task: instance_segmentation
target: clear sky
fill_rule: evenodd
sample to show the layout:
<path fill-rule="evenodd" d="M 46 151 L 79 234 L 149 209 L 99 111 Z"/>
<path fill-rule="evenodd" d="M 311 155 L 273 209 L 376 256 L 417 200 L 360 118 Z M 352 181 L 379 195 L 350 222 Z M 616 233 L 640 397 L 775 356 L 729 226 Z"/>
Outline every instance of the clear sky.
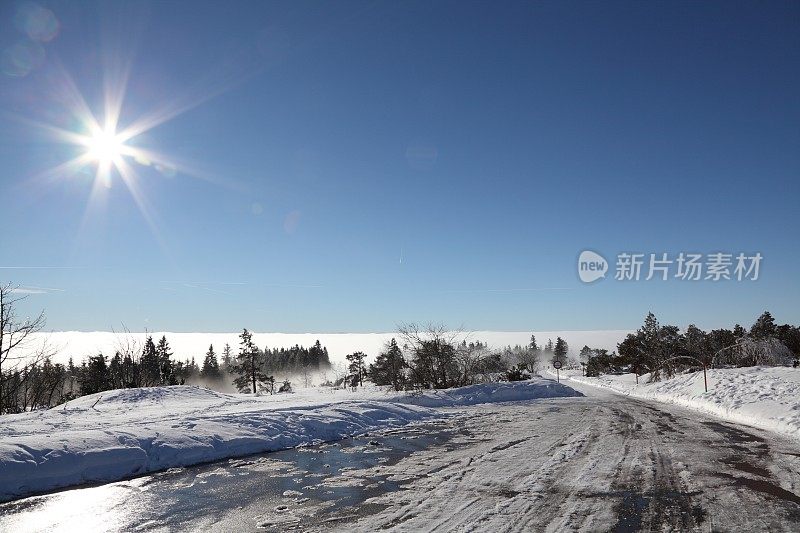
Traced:
<path fill-rule="evenodd" d="M 192 2 L 3 2 L 0 8 L 0 278 L 27 289 L 26 310 L 45 309 L 51 329 L 109 330 L 125 324 L 130 330 L 336 332 L 390 331 L 401 321 L 436 321 L 475 330 L 621 329 L 637 327 L 650 309 L 664 322 L 715 327 L 750 322 L 766 308 L 781 322 L 800 323 L 797 238 L 800 227 L 800 2 Z M 758 281 L 613 280 L 615 255 L 627 251 L 676 255 L 680 252 L 763 254 Z M 105 103 L 118 101 L 125 87 L 116 133 L 142 123 L 120 156 L 130 172 L 127 181 L 112 164 L 107 180 L 97 177 L 98 157 L 83 157 L 82 165 L 58 166 L 87 152 L 73 134 L 92 136 L 82 99 L 100 125 L 106 123 Z M 585 248 L 598 252 L 612 264 L 606 278 L 587 285 L 578 279 L 577 257 Z"/>

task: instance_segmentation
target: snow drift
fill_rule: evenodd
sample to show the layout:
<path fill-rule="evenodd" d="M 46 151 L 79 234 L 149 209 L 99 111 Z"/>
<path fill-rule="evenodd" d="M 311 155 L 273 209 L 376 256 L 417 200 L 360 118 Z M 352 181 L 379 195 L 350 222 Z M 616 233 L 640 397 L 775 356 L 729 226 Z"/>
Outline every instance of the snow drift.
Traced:
<path fill-rule="evenodd" d="M 545 380 L 535 377 L 533 381 L 529 381 L 493 383 L 474 385 L 451 389 L 425 392 L 417 395 L 406 395 L 398 397 L 396 401 L 403 403 L 432 407 L 464 406 L 489 403 L 527 400 L 532 399 L 571 396 L 583 396 L 579 392 L 550 380 Z"/>
<path fill-rule="evenodd" d="M 603 387 L 629 396 L 675 404 L 714 415 L 727 420 L 781 433 L 795 439 L 800 439 L 800 369 L 785 367 L 746 367 L 726 369 L 709 369 L 707 373 L 709 391 L 704 391 L 703 371 L 684 374 L 655 383 L 647 383 L 649 375 L 640 376 L 638 386 L 633 374 L 617 375 L 606 375 L 596 378 L 582 377 L 574 371 L 567 371 L 569 379 L 590 385 Z"/>
<path fill-rule="evenodd" d="M 478 385 L 444 391 L 428 391 L 418 394 L 390 393 L 377 389 L 356 392 L 308 389 L 296 394 L 265 396 L 226 394 L 191 386 L 160 387 L 109 391 L 80 398 L 53 409 L 0 417 L 0 501 L 63 487 L 90 482 L 108 482 L 164 469 L 340 439 L 352 435 L 441 416 L 445 413 L 434 408 L 491 402 L 512 401 L 581 395 L 570 388 L 545 379 L 536 378 L 525 382 Z"/>

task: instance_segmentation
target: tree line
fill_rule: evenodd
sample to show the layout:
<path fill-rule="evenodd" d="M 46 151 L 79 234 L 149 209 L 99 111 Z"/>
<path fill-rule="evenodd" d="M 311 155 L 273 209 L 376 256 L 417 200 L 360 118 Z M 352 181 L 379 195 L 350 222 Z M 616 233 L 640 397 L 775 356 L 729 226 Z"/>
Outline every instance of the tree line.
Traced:
<path fill-rule="evenodd" d="M 682 371 L 708 367 L 800 364 L 800 328 L 788 324 L 778 325 L 770 313 L 765 311 L 750 328 L 716 329 L 706 332 L 690 324 L 683 333 L 677 326 L 660 324 L 653 313 L 648 314 L 641 327 L 618 344 L 615 352 L 583 346 L 576 358 L 569 356 L 568 342 L 560 337 L 539 347 L 533 334 L 528 344 L 494 349 L 461 331 L 452 331 L 440 325 L 404 324 L 368 366 L 366 353 L 359 351 L 347 355 L 345 370 L 327 385 L 355 387 L 364 385 L 365 380 L 398 390 L 443 389 L 490 381 L 527 379 L 542 363 L 559 361 L 569 369 L 585 365 L 586 375 L 629 372 L 648 375 L 655 381 Z M 165 335 L 156 341 L 148 335 L 142 345 L 130 334 L 120 336 L 116 353 L 109 358 L 102 354 L 89 356 L 80 365 L 53 363 L 46 343 L 30 352 L 33 335 L 44 328 L 44 314 L 22 320 L 15 315 L 15 306 L 22 298 L 8 285 L 0 287 L 0 414 L 50 407 L 80 396 L 116 389 L 204 382 L 210 385 L 232 382 L 241 393 L 273 393 L 291 390 L 291 382 L 276 380 L 276 374 L 300 376 L 308 387 L 312 374 L 333 369 L 327 348 L 318 341 L 309 348 L 297 345 L 287 348 L 258 348 L 247 328 L 240 333 L 237 353 L 226 343 L 219 357 L 212 344 L 199 365 L 194 358 L 176 361 Z"/>
<path fill-rule="evenodd" d="M 661 325 L 652 312 L 646 316 L 643 324 L 636 332 L 629 334 L 617 347 L 617 351 L 610 354 L 606 350 L 583 347 L 579 355 L 586 361 L 586 375 L 593 376 L 609 373 L 634 372 L 637 376 L 648 374 L 651 381 L 668 378 L 682 371 L 716 367 L 740 367 L 762 365 L 800 365 L 800 328 L 789 324 L 778 325 L 769 311 L 764 311 L 748 330 L 737 323 L 732 329 L 721 328 L 705 331 L 692 324 L 682 331 L 675 325 Z"/>
<path fill-rule="evenodd" d="M 800 365 L 800 328 L 789 324 L 778 325 L 768 311 L 762 314 L 748 330 L 737 324 L 733 329 L 715 329 L 707 332 L 691 324 L 682 333 L 677 326 L 660 324 L 653 313 L 648 314 L 642 327 L 625 337 L 614 352 L 586 347 L 570 357 L 568 342 L 560 337 L 540 347 L 532 334 L 529 345 L 492 350 L 484 343 L 456 339 L 463 333 L 449 331 L 441 326 L 420 327 L 413 324 L 400 327 L 397 338 L 391 339 L 369 367 L 364 364 L 365 354 L 358 352 L 347 356 L 349 374 L 344 378 L 352 386 L 362 385 L 365 378 L 378 385 L 391 386 L 394 390 L 439 389 L 463 386 L 486 381 L 526 379 L 544 363 L 560 362 L 567 368 L 575 369 L 585 367 L 586 375 L 597 376 L 603 373 L 635 372 L 637 376 L 648 373 L 650 381 L 656 381 L 683 371 L 712 367 L 737 367 L 763 365 Z"/>
<path fill-rule="evenodd" d="M 77 366 L 71 357 L 66 365 L 52 362 L 53 350 L 35 334 L 42 332 L 45 324 L 44 313 L 32 318 L 21 318 L 15 313 L 19 302 L 25 298 L 10 285 L 0 285 L 0 415 L 51 407 L 81 396 L 116 389 L 177 385 L 189 383 L 224 384 L 232 382 L 242 392 L 275 391 L 274 372 L 285 376 L 296 374 L 307 377 L 310 373 L 331 368 L 328 350 L 317 341 L 310 349 L 299 345 L 287 348 L 260 349 L 252 342 L 252 335 L 246 328 L 240 336 L 241 343 L 237 354 L 226 343 L 219 358 L 212 344 L 199 365 L 193 357 L 180 361 L 175 358 L 166 336 L 156 340 L 149 334 L 142 343 L 127 331 L 118 336 L 117 349 L 111 358 L 101 353 L 87 357 Z M 289 391 L 292 385 L 285 379 L 277 390 Z"/>
<path fill-rule="evenodd" d="M 346 356 L 349 362 L 347 378 L 352 387 L 363 383 L 364 376 L 375 384 L 391 386 L 395 390 L 440 389 L 464 386 L 482 382 L 504 380 L 512 381 L 526 379 L 547 359 L 566 361 L 569 348 L 565 340 L 558 337 L 555 343 L 550 339 L 542 348 L 538 346 L 535 336 L 531 335 L 530 343 L 524 346 L 519 345 L 496 350 L 481 341 L 467 341 L 468 335 L 460 331 L 451 331 L 440 325 L 420 326 L 416 324 L 406 324 L 398 328 L 398 338 L 393 338 L 376 357 L 374 363 L 368 366 L 364 365 L 365 354 L 359 352 Z"/>
<path fill-rule="evenodd" d="M 278 372 L 301 375 L 308 386 L 312 373 L 331 368 L 328 350 L 317 340 L 313 346 L 307 349 L 299 345 L 289 348 L 259 349 L 252 340 L 252 333 L 245 329 L 240 335 L 240 345 L 238 354 L 233 358 L 230 353 L 230 348 L 227 344 L 223 357 L 223 369 L 235 376 L 233 383 L 240 392 L 247 393 L 269 392 L 271 394 L 275 392 L 276 380 L 274 374 Z M 291 390 L 291 383 L 285 379 L 277 392 L 287 392 Z"/>

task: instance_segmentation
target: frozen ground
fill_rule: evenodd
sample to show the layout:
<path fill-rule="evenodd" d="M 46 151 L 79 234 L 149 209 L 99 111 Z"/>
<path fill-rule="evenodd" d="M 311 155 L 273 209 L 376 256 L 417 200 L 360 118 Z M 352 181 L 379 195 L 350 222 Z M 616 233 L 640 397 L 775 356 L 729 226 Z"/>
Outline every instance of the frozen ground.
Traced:
<path fill-rule="evenodd" d="M 385 509 L 358 522 L 353 529 L 365 532 L 388 528 L 400 531 L 572 531 L 797 531 L 800 523 L 800 450 L 795 442 L 770 433 L 744 428 L 676 407 L 649 403 L 579 385 L 586 397 L 506 405 L 484 405 L 462 411 L 461 422 L 471 430 L 469 435 L 457 435 L 448 444 L 448 454 L 429 449 L 380 472 L 393 481 L 408 481 L 404 491 L 372 498 L 369 503 L 387 505 Z"/>
<path fill-rule="evenodd" d="M 606 375 L 595 378 L 582 377 L 579 371 L 562 371 L 561 375 L 582 383 L 606 388 L 634 397 L 670 403 L 709 413 L 727 420 L 779 432 L 796 439 L 800 440 L 800 369 L 787 367 L 749 367 L 728 369 L 711 369 L 707 370 L 708 392 L 704 390 L 703 372 L 692 372 L 654 383 L 647 383 L 649 375 L 640 376 L 638 385 L 633 374 L 617 375 Z"/>
<path fill-rule="evenodd" d="M 573 395 L 578 394 L 572 389 L 541 377 L 527 382 L 479 385 L 446 391 L 433 391 L 422 394 L 390 393 L 375 389 L 354 392 L 326 389 L 306 389 L 296 394 L 255 397 L 251 395 L 225 394 L 190 386 L 162 387 L 110 391 L 80 398 L 54 409 L 0 417 L 0 501 L 86 482 L 112 481 L 169 468 L 335 440 L 377 429 L 398 427 L 412 422 L 442 417 L 440 407 Z"/>
<path fill-rule="evenodd" d="M 377 531 L 382 529 L 397 531 L 797 531 L 800 522 L 800 449 L 796 441 L 772 433 L 721 421 L 715 417 L 667 404 L 645 401 L 572 382 L 585 396 L 438 408 L 442 418 L 374 432 L 362 438 L 159 473 L 106 485 L 37 496 L 0 505 L 0 530 L 18 532 L 49 530 L 138 531 Z"/>

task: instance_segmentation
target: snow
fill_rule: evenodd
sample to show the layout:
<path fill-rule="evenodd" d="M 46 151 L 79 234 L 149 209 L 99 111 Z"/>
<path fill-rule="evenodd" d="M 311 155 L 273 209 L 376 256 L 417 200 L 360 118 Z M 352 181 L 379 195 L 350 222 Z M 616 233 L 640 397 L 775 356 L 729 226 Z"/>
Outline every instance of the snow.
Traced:
<path fill-rule="evenodd" d="M 581 395 L 572 389 L 542 377 L 523 382 L 479 385 L 444 391 L 429 391 L 414 394 L 389 392 L 373 387 L 355 392 L 319 388 L 302 390 L 298 393 L 269 396 L 225 394 L 193 386 L 159 387 L 110 391 L 80 398 L 50 410 L 3 416 L 0 428 L 0 501 L 86 482 L 107 482 L 165 469 L 334 440 L 379 429 L 398 427 L 414 422 L 447 416 L 438 408 L 494 402 L 503 402 Z"/>
<path fill-rule="evenodd" d="M 641 375 L 637 386 L 634 374 L 608 375 L 592 378 L 582 376 L 576 371 L 561 371 L 562 381 L 565 377 L 573 381 L 604 388 L 629 396 L 674 404 L 711 414 L 723 419 L 781 433 L 800 441 L 800 369 L 785 367 L 746 367 L 747 368 L 711 369 L 707 370 L 708 392 L 704 391 L 703 371 L 687 373 L 655 383 L 647 383 L 649 374 Z"/>
<path fill-rule="evenodd" d="M 606 388 L 565 381 L 585 396 L 576 396 L 551 381 L 537 378 L 528 382 L 479 386 L 413 395 L 388 393 L 375 389 L 321 393 L 325 389 L 303 390 L 295 394 L 261 398 L 222 394 L 190 387 L 115 392 L 103 397 L 94 408 L 106 414 L 89 417 L 96 397 L 71 402 L 77 420 L 63 431 L 85 428 L 100 439 L 105 431 L 143 432 L 155 418 L 162 430 L 170 423 L 219 418 L 221 412 L 242 413 L 251 420 L 255 412 L 292 413 L 337 409 L 341 412 L 367 404 L 417 409 L 424 422 L 378 428 L 348 443 L 333 443 L 191 468 L 177 468 L 111 484 L 49 494 L 0 507 L 0 531 L 142 530 L 223 531 L 290 528 L 306 531 L 516 531 L 797 531 L 797 503 L 800 492 L 800 443 L 771 432 L 720 422 L 716 417 L 669 404 L 637 399 Z M 482 398 L 499 399 L 556 395 L 563 392 L 574 396 L 525 401 L 478 403 Z M 42 425 L 33 415 L 52 416 L 50 412 L 26 414 L 42 432 Z M 128 419 L 133 423 L 114 430 L 111 422 Z M 230 420 L 227 431 L 240 431 Z"/>
<path fill-rule="evenodd" d="M 581 396 L 581 394 L 570 388 L 560 385 L 549 380 L 545 381 L 540 377 L 533 380 L 509 383 L 505 382 L 474 385 L 452 389 L 436 391 L 427 391 L 423 394 L 400 397 L 396 401 L 429 407 L 440 407 L 467 406 L 488 403 L 518 401 L 543 398 L 571 396 Z M 539 383 L 533 388 L 530 383 Z"/>
<path fill-rule="evenodd" d="M 348 531 L 483 531 L 488 532 L 639 531 L 797 531 L 795 494 L 800 490 L 798 444 L 775 434 L 715 422 L 715 418 L 676 406 L 640 401 L 604 389 L 576 384 L 587 392 L 584 397 L 542 401 L 533 403 L 487 404 L 455 409 L 461 413 L 445 422 L 465 429 L 441 446 L 430 446 L 393 465 L 347 471 L 347 477 L 368 481 L 378 475 L 393 483 L 402 484 L 402 490 L 383 493 L 366 501 L 381 510 L 347 526 Z M 741 466 L 764 469 L 762 475 L 747 482 L 769 484 L 772 494 L 749 489 L 731 481 L 749 475 Z"/>

